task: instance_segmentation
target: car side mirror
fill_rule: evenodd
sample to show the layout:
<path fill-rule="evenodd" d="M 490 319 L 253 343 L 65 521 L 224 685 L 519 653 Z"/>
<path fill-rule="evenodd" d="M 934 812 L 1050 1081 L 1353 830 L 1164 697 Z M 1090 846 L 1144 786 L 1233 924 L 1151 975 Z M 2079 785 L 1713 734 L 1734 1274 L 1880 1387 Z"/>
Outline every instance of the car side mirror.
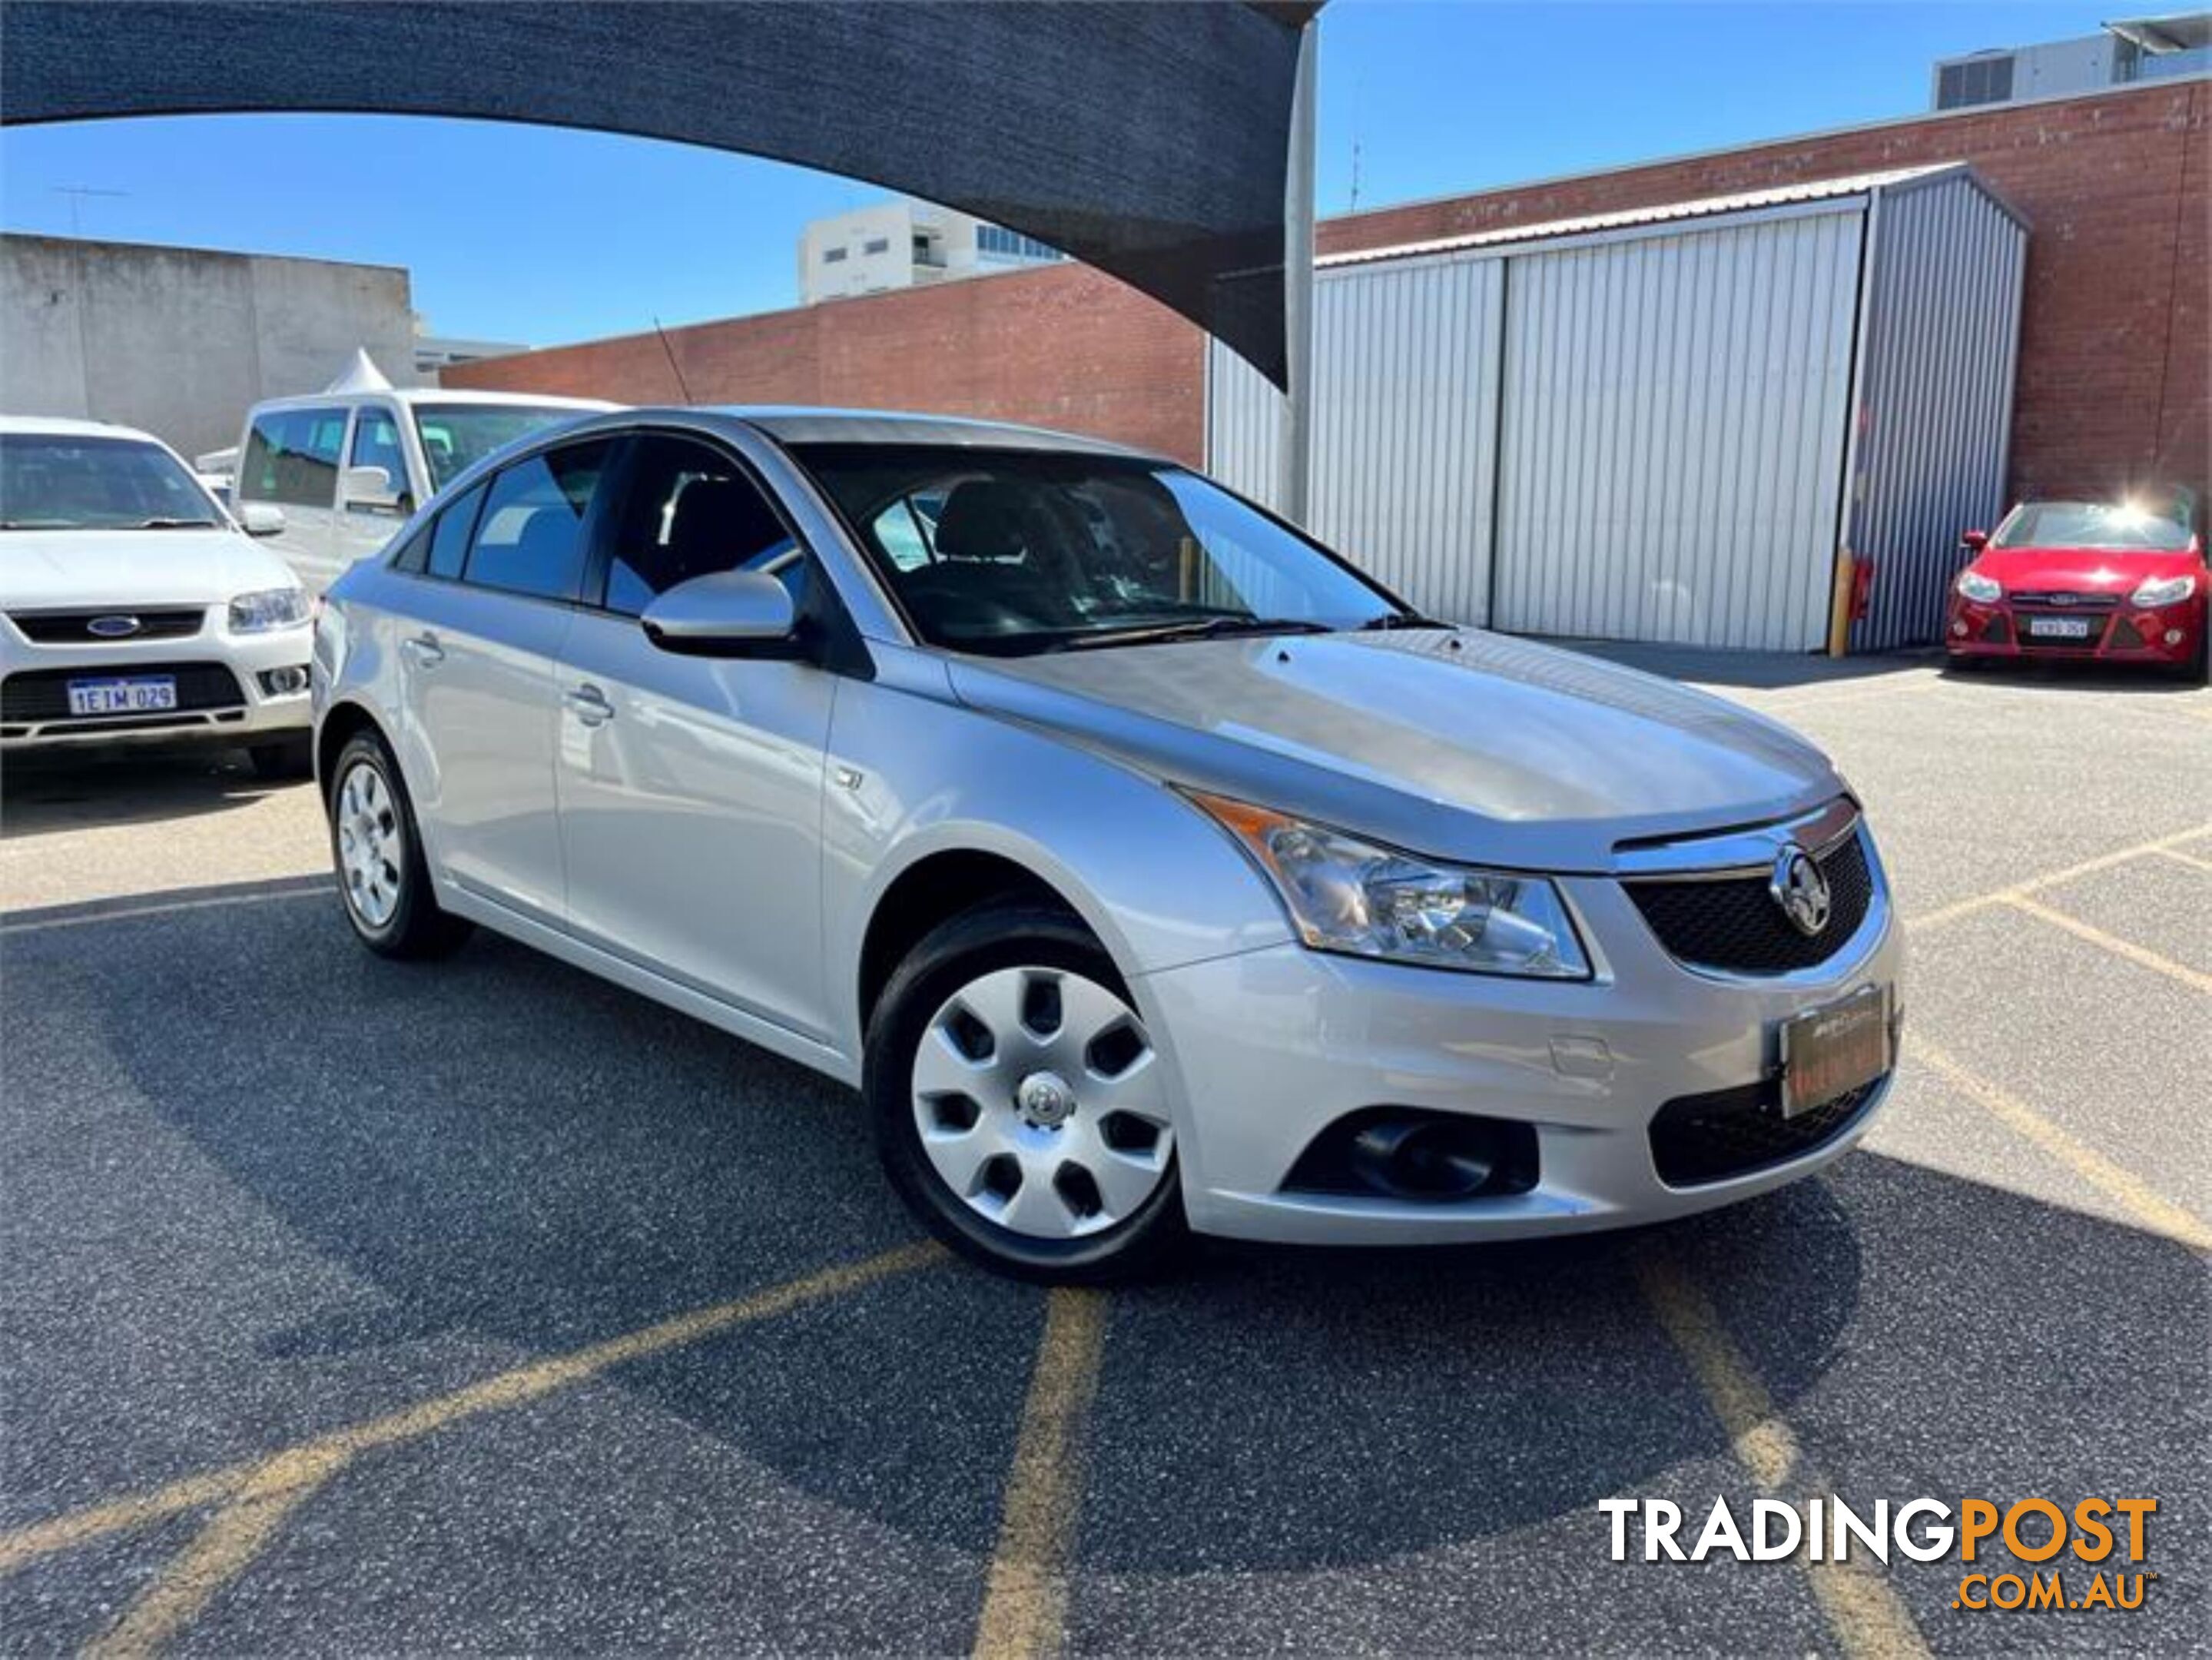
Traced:
<path fill-rule="evenodd" d="M 1988 533 L 1984 530 L 1972 529 L 1962 532 L 1960 538 L 1960 544 L 1963 547 L 1978 555 L 1986 547 L 1989 539 Z"/>
<path fill-rule="evenodd" d="M 267 502 L 247 502 L 240 505 L 237 514 L 240 526 L 248 536 L 265 538 L 281 534 L 286 527 L 286 519 L 280 507 Z"/>
<path fill-rule="evenodd" d="M 401 502 L 388 470 L 380 465 L 361 465 L 346 468 L 341 478 L 341 497 L 343 505 L 348 508 L 362 507 L 382 509 L 397 508 Z"/>
<path fill-rule="evenodd" d="M 649 638 L 661 649 L 681 654 L 740 658 L 793 657 L 800 654 L 799 621 L 791 593 L 777 577 L 758 571 L 738 570 L 706 575 L 681 582 L 658 596 L 643 611 L 640 623 Z"/>

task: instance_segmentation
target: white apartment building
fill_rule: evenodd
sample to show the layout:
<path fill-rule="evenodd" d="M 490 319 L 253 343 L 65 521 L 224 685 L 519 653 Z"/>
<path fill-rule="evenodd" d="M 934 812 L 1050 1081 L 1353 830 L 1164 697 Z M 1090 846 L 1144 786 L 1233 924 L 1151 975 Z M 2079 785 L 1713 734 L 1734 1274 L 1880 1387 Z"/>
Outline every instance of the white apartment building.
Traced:
<path fill-rule="evenodd" d="M 803 304 L 945 282 L 1060 260 L 1065 256 L 1035 240 L 951 210 L 914 201 L 890 201 L 812 222 L 801 233 L 798 252 L 799 292 Z"/>

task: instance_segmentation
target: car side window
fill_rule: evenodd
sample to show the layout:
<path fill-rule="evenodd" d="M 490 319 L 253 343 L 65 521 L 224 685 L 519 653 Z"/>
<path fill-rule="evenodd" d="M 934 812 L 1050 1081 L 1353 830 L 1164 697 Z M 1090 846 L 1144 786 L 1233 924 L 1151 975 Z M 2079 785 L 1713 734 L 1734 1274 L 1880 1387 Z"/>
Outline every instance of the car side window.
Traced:
<path fill-rule="evenodd" d="M 330 508 L 334 503 L 338 464 L 346 423 L 344 408 L 274 410 L 254 418 L 237 476 L 235 489 L 239 500 Z"/>
<path fill-rule="evenodd" d="M 403 517 L 413 512 L 413 497 L 410 484 L 408 467 L 397 418 L 391 410 L 363 406 L 357 413 L 348 460 L 349 467 L 378 467 L 385 471 L 390 493 L 398 499 L 396 511 Z M 395 508 L 372 509 L 389 513 Z"/>
<path fill-rule="evenodd" d="M 739 569 L 769 569 L 800 598 L 807 566 L 803 552 L 763 490 L 738 463 L 714 447 L 668 435 L 647 435 L 638 440 L 619 522 L 615 528 L 604 603 L 605 609 L 623 616 L 638 617 L 658 594 L 692 577 Z"/>
<path fill-rule="evenodd" d="M 585 523 L 613 444 L 602 440 L 556 447 L 513 464 L 491 479 L 461 579 L 470 585 L 538 598 L 573 602 L 578 596 L 586 562 Z"/>
<path fill-rule="evenodd" d="M 460 579 L 465 561 L 470 537 L 486 493 L 486 486 L 479 483 L 445 508 L 437 518 L 428 554 L 428 571 L 430 575 L 453 580 Z"/>

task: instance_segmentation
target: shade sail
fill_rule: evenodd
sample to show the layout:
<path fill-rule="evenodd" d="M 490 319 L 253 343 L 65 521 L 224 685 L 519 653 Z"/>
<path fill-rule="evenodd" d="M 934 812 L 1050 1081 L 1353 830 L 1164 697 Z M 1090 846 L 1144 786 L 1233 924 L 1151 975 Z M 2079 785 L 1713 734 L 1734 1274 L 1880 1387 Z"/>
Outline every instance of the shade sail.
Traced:
<path fill-rule="evenodd" d="M 1286 149 L 1301 26 L 1317 6 L 1269 3 L 262 3 L 256 0 L 9 0 L 0 62 L 0 119 L 9 124 L 173 113 L 296 111 L 403 113 L 502 119 L 619 131 L 769 157 L 871 181 L 968 212 L 1035 237 L 1130 283 L 1221 337 L 1279 385 L 1284 381 L 1283 260 Z M 577 234 L 590 234 L 589 202 L 577 203 Z M 681 227 L 672 227 L 667 254 L 681 258 Z M 740 210 L 735 203 L 698 204 L 701 213 Z"/>

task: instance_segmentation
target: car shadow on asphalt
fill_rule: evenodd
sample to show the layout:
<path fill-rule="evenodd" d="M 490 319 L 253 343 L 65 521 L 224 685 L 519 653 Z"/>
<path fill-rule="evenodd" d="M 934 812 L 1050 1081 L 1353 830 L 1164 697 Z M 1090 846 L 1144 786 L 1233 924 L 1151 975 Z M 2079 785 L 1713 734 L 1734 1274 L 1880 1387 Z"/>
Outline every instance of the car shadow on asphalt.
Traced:
<path fill-rule="evenodd" d="M 84 1283 L 40 1296 L 98 1299 L 146 1253 L 198 1240 L 221 1262 L 228 1230 L 274 1219 L 286 1251 L 343 1271 L 348 1295 L 297 1295 L 279 1271 L 246 1329 L 194 1334 L 189 1306 L 158 1337 L 105 1329 L 70 1365 L 112 1365 L 118 1414 L 162 1387 L 161 1343 L 219 1344 L 243 1391 L 279 1389 L 285 1368 L 361 1367 L 391 1407 L 417 1396 L 408 1346 L 456 1332 L 535 1355 L 561 1352 L 912 1240 L 915 1231 L 879 1177 L 856 1099 L 810 1073 L 525 949 L 482 934 L 443 965 L 393 964 L 357 949 L 335 906 L 301 901 L 135 917 L 10 938 L 10 981 L 40 989 L 4 1001 L 4 1037 L 18 1064 L 5 1118 L 21 1227 L 76 1231 L 99 1247 L 39 1261 Z M 1085 1568 L 1154 1574 L 1340 1567 L 1515 1532 L 1727 1455 L 1727 1435 L 1638 1287 L 1638 1262 L 1662 1252 L 1714 1304 L 1784 1414 L 1821 1424 L 1834 1396 L 1857 1426 L 1827 1456 L 1868 1459 L 1856 1490 L 1903 1499 L 1944 1479 L 1955 1494 L 1990 1485 L 1977 1449 L 2014 1448 L 2029 1493 L 2109 1476 L 2090 1451 L 2053 1467 L 2084 1419 L 2139 1451 L 2169 1446 L 2188 1419 L 2208 1299 L 2198 1265 L 2182 1246 L 2037 1200 L 1862 1152 L 1823 1177 L 1689 1223 L 1586 1239 L 1409 1253 L 1206 1249 L 1170 1279 L 1115 1292 L 1082 1499 Z M 988 1552 L 1043 1311 L 1036 1290 L 949 1262 L 623 1370 L 620 1387 L 774 1468 L 796 1489 L 941 1546 Z M 163 1220 L 143 1237 L 98 1220 L 141 1213 Z M 112 1127 L 86 1122 L 92 1100 L 128 1103 Z M 1932 1445 L 1912 1440 L 1926 1414 L 1945 1420 Z"/>
<path fill-rule="evenodd" d="M 276 792 L 312 787 L 306 779 L 267 781 L 258 776 L 242 751 L 204 749 L 11 753 L 0 767 L 0 838 L 27 837 L 94 827 L 149 823 L 200 816 L 251 804 Z"/>
<path fill-rule="evenodd" d="M 2100 693 L 2154 696 L 2186 696 L 2204 691 L 2206 683 L 2201 676 L 2191 678 L 2150 666 L 2045 660 L 1984 659 L 1970 661 L 1946 660 L 1942 672 L 1946 682 L 1967 685 L 1982 684 L 2077 694 Z"/>

